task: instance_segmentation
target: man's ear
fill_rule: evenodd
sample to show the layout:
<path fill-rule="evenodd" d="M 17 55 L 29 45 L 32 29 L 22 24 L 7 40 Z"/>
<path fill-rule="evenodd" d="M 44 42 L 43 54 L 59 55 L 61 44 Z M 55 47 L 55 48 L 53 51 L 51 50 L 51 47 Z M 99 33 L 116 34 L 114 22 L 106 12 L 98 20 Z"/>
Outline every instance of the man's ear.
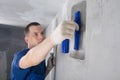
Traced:
<path fill-rule="evenodd" d="M 28 42 L 28 37 L 26 36 L 25 35 L 24 39 L 27 44 Z"/>

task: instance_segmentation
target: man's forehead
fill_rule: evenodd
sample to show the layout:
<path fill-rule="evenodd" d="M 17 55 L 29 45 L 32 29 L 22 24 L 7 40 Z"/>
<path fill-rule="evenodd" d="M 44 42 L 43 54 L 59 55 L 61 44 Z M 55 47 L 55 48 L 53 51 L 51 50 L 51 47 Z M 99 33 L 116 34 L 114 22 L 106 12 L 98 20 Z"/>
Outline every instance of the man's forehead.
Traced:
<path fill-rule="evenodd" d="M 34 26 L 36 25 L 32 25 L 29 29 L 30 31 L 37 30 L 44 31 L 44 28 L 40 25 Z"/>

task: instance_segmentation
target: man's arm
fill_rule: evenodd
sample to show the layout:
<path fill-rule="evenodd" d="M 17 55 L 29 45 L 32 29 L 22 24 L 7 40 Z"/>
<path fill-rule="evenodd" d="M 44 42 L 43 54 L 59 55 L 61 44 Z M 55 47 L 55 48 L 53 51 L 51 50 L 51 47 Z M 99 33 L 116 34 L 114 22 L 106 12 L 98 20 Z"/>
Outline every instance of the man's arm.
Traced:
<path fill-rule="evenodd" d="M 71 21 L 65 21 L 61 23 L 60 23 L 53 33 L 47 38 L 42 42 L 28 51 L 26 55 L 21 58 L 19 63 L 19 67 L 23 69 L 33 66 L 37 65 L 38 64 L 45 59 L 45 58 L 51 49 L 54 45 L 59 44 L 65 39 L 71 39 L 73 37 L 75 29 L 77 29 L 78 31 L 79 28 L 77 24 Z"/>
<path fill-rule="evenodd" d="M 38 64 L 45 59 L 45 58 L 51 49 L 55 44 L 53 44 L 49 36 L 48 38 L 47 38 L 42 42 L 28 51 L 26 55 L 21 58 L 19 63 L 19 67 L 23 69 L 33 66 L 37 65 Z"/>

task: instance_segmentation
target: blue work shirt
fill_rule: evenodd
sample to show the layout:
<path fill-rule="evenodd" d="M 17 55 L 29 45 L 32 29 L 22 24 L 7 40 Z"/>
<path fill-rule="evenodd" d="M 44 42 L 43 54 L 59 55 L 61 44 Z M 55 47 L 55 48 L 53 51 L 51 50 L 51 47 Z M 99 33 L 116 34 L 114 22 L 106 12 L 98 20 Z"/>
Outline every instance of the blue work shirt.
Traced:
<path fill-rule="evenodd" d="M 43 61 L 39 64 L 35 66 L 30 67 L 25 69 L 21 69 L 19 66 L 19 62 L 22 57 L 29 51 L 29 49 L 25 49 L 21 51 L 16 53 L 14 56 L 11 67 L 11 71 L 10 80 L 44 80 L 45 78 L 45 73 L 46 69 L 45 60 Z"/>

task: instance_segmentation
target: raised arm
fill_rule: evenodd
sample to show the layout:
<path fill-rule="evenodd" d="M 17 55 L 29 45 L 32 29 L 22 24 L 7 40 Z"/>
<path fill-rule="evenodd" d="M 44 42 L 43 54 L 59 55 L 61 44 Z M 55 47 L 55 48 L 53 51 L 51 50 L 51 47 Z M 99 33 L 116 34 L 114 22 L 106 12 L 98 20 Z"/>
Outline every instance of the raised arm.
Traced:
<path fill-rule="evenodd" d="M 19 63 L 19 67 L 23 69 L 33 66 L 37 65 L 46 58 L 47 55 L 53 46 L 54 46 L 61 43 L 64 39 L 68 38 L 68 39 L 72 38 L 74 33 L 75 29 L 79 29 L 77 24 L 71 21 L 63 21 L 65 22 L 61 22 L 52 34 L 48 37 L 42 42 L 36 46 L 32 48 L 28 51 L 26 55 L 21 58 Z"/>

